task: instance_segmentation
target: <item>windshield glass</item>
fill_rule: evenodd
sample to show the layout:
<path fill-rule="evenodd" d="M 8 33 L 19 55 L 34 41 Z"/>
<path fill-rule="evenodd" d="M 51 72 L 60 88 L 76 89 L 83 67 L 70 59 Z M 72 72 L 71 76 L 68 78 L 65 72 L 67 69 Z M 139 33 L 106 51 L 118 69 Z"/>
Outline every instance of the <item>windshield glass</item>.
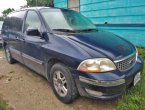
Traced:
<path fill-rule="evenodd" d="M 89 20 L 79 13 L 71 10 L 59 9 L 42 9 L 41 11 L 42 15 L 46 22 L 49 27 L 53 30 L 75 30 L 73 31 L 77 30 L 81 30 L 96 29 L 96 26 Z"/>

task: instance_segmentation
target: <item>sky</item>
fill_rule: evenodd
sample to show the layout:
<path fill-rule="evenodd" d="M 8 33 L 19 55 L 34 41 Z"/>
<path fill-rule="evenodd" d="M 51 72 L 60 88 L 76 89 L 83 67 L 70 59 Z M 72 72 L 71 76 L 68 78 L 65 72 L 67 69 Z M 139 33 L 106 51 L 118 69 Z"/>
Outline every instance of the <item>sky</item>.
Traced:
<path fill-rule="evenodd" d="M 3 14 L 1 12 L 6 9 L 9 8 L 14 8 L 15 10 L 20 8 L 20 6 L 26 5 L 26 0 L 0 0 L 0 16 Z"/>

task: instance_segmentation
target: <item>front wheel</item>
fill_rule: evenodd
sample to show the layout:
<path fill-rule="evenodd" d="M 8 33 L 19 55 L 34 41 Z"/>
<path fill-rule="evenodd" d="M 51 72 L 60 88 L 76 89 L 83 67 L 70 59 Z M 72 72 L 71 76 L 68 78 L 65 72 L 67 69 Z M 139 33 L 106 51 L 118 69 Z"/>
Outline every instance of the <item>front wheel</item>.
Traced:
<path fill-rule="evenodd" d="M 65 103 L 69 103 L 73 101 L 73 100 L 77 98 L 78 94 L 77 88 L 76 88 L 74 80 L 72 77 L 71 73 L 67 67 L 63 64 L 59 63 L 56 64 L 55 63 L 51 69 L 51 77 L 52 87 L 54 92 L 56 96 L 61 102 Z"/>
<path fill-rule="evenodd" d="M 16 62 L 16 60 L 12 58 L 9 48 L 6 46 L 5 49 L 5 55 L 8 63 L 12 64 Z"/>

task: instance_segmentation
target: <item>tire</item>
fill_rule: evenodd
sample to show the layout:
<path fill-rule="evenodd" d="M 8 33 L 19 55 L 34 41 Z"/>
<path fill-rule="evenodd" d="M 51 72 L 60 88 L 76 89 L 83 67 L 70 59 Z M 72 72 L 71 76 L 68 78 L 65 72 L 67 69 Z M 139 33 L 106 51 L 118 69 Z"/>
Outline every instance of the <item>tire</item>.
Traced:
<path fill-rule="evenodd" d="M 58 64 L 54 64 L 52 67 L 50 72 L 51 76 L 52 88 L 55 95 L 60 101 L 66 104 L 70 103 L 75 100 L 78 96 L 78 92 L 76 87 L 70 71 L 65 65 L 61 63 L 56 63 Z"/>
<path fill-rule="evenodd" d="M 5 49 L 5 55 L 8 63 L 11 64 L 15 63 L 16 61 L 16 60 L 12 58 L 10 51 L 7 45 L 4 49 Z"/>

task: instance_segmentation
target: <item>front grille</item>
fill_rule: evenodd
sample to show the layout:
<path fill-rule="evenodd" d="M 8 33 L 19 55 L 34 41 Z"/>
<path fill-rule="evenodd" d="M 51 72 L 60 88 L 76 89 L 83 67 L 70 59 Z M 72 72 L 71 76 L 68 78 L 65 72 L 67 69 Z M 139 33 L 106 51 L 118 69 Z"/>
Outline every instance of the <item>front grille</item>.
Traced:
<path fill-rule="evenodd" d="M 136 60 L 136 54 L 134 54 L 122 60 L 116 61 L 115 60 L 117 68 L 121 71 L 125 71 L 129 69 L 135 64 Z"/>

